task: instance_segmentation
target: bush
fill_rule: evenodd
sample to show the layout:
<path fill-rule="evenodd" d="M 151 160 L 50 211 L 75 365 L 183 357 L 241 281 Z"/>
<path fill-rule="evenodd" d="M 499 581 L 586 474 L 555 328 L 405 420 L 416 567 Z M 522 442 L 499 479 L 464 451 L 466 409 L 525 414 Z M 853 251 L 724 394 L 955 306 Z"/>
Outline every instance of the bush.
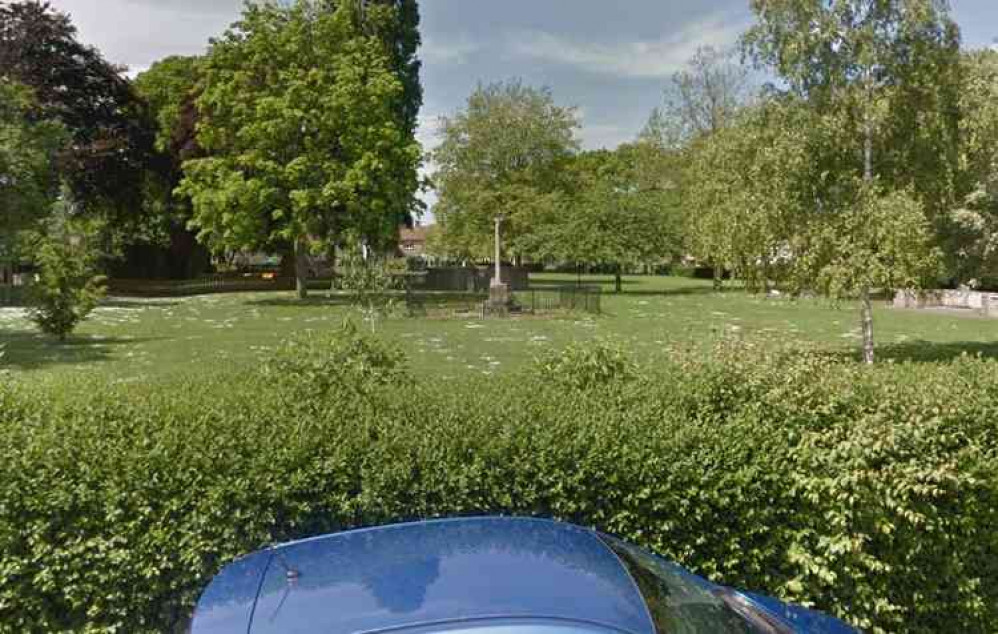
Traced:
<path fill-rule="evenodd" d="M 344 342 L 307 345 L 275 362 L 289 382 L 272 380 L 267 373 L 204 378 L 151 386 L 111 385 L 83 379 L 0 384 L 0 631 L 169 631 L 182 625 L 206 581 L 231 559 L 271 543 L 359 526 L 449 515 L 496 513 L 549 516 L 596 527 L 637 542 L 725 584 L 767 592 L 834 612 L 869 631 L 995 631 L 998 615 L 998 363 L 965 358 L 946 365 L 860 367 L 849 362 L 794 353 L 722 348 L 708 357 L 673 354 L 615 384 L 612 392 L 565 386 L 538 372 L 445 385 L 421 380 L 399 389 L 394 361 L 354 373 L 351 359 L 382 359 L 373 342 L 347 337 Z M 288 389 L 300 375 L 306 387 L 289 407 Z M 364 389 L 339 389 L 355 379 Z M 554 376 L 576 375 L 563 366 Z"/>
<path fill-rule="evenodd" d="M 374 333 L 378 319 L 390 317 L 396 310 L 397 299 L 395 292 L 404 288 L 404 281 L 406 273 L 406 261 L 398 259 L 365 258 L 354 252 L 343 259 L 334 283 L 338 289 L 347 293 L 356 309 L 360 311 Z"/>
<path fill-rule="evenodd" d="M 563 350 L 551 351 L 535 361 L 535 374 L 540 381 L 571 390 L 588 390 L 614 386 L 638 378 L 638 367 L 622 348 L 609 342 L 598 341 L 594 342 L 573 343 Z"/>
<path fill-rule="evenodd" d="M 29 317 L 44 333 L 57 337 L 62 341 L 90 314 L 104 295 L 106 279 L 97 275 L 98 252 L 93 249 L 90 243 L 94 236 L 84 224 L 72 222 L 67 212 L 57 208 L 46 232 L 35 240 L 33 258 L 39 269 L 39 280 L 28 289 Z"/>
<path fill-rule="evenodd" d="M 264 376 L 277 387 L 298 402 L 300 398 L 310 399 L 328 397 L 331 392 L 350 395 L 368 395 L 380 388 L 388 386 L 398 388 L 412 382 L 407 360 L 401 349 L 374 336 L 361 333 L 352 322 L 348 321 L 332 332 L 309 331 L 297 335 L 283 342 L 265 362 L 263 368 Z"/>

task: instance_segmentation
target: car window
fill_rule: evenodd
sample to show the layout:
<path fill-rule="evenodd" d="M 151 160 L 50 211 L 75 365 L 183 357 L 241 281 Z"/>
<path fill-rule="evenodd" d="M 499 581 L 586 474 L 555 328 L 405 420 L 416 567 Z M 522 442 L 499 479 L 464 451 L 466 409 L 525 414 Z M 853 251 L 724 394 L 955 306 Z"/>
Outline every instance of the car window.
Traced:
<path fill-rule="evenodd" d="M 753 625 L 732 609 L 727 601 L 709 588 L 702 585 L 688 572 L 644 550 L 608 536 L 600 536 L 618 556 L 630 573 L 644 598 L 658 634 L 759 634 L 766 631 Z"/>

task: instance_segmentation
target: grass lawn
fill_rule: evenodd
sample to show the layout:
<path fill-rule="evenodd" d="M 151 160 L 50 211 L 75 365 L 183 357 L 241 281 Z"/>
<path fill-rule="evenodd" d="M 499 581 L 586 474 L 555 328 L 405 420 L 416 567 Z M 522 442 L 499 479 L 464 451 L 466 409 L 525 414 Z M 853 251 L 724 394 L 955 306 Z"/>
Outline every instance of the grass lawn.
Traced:
<path fill-rule="evenodd" d="M 611 278 L 587 277 L 585 283 L 604 285 L 603 316 L 568 314 L 556 316 L 482 320 L 474 317 L 395 318 L 378 324 L 381 333 L 402 343 L 418 372 L 451 378 L 466 373 L 492 373 L 520 367 L 548 347 L 598 337 L 617 339 L 642 354 L 678 344 L 704 345 L 722 337 L 801 341 L 825 350 L 851 352 L 859 346 L 858 314 L 853 305 L 834 306 L 822 300 L 787 301 L 758 298 L 736 290 L 713 294 L 710 283 L 680 278 L 626 277 L 623 294 L 614 295 Z M 160 300 L 108 299 L 65 345 L 39 335 L 18 308 L 0 308 L 0 343 L 6 348 L 0 366 L 28 376 L 57 373 L 102 373 L 110 379 L 139 381 L 230 364 L 253 364 L 283 338 L 296 331 L 331 328 L 352 312 L 340 301 L 318 297 L 303 304 L 284 293 L 249 293 Z M 876 334 L 882 357 L 934 361 L 966 353 L 998 357 L 998 322 L 968 315 L 896 310 L 879 306 L 876 315 Z M 539 285 L 577 280 L 574 276 L 540 275 L 533 279 Z"/>

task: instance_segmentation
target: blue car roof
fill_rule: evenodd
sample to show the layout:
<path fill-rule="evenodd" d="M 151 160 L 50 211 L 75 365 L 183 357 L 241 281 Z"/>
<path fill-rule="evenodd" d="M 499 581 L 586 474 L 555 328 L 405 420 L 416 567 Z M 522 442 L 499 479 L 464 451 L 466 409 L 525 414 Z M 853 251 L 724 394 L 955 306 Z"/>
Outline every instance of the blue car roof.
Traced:
<path fill-rule="evenodd" d="M 644 600 L 623 565 L 595 534 L 579 527 L 540 520 L 505 518 L 476 518 L 415 523 L 347 532 L 275 547 L 234 563 L 213 580 L 198 606 L 191 634 L 355 634 L 496 619 L 548 620 L 595 625 L 629 634 L 655 634 Z"/>

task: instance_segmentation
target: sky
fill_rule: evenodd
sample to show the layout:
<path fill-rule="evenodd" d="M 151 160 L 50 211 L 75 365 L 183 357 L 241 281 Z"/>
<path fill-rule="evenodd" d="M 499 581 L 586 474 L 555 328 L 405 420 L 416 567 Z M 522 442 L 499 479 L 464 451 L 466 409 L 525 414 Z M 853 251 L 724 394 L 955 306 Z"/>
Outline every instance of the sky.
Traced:
<path fill-rule="evenodd" d="M 529 84 L 548 86 L 559 103 L 577 107 L 583 126 L 579 134 L 585 148 L 613 147 L 636 137 L 653 109 L 661 103 L 671 75 L 702 45 L 729 47 L 752 21 L 747 0 L 421 0 L 425 98 L 419 135 L 426 148 L 434 146 L 437 119 L 458 111 L 478 83 L 518 78 Z M 164 56 L 202 54 L 210 38 L 219 34 L 238 17 L 242 0 L 50 0 L 53 6 L 70 14 L 79 29 L 81 39 L 98 47 L 109 61 L 129 66 L 135 74 Z M 993 45 L 998 37 L 998 0 L 950 0 L 967 48 Z"/>

